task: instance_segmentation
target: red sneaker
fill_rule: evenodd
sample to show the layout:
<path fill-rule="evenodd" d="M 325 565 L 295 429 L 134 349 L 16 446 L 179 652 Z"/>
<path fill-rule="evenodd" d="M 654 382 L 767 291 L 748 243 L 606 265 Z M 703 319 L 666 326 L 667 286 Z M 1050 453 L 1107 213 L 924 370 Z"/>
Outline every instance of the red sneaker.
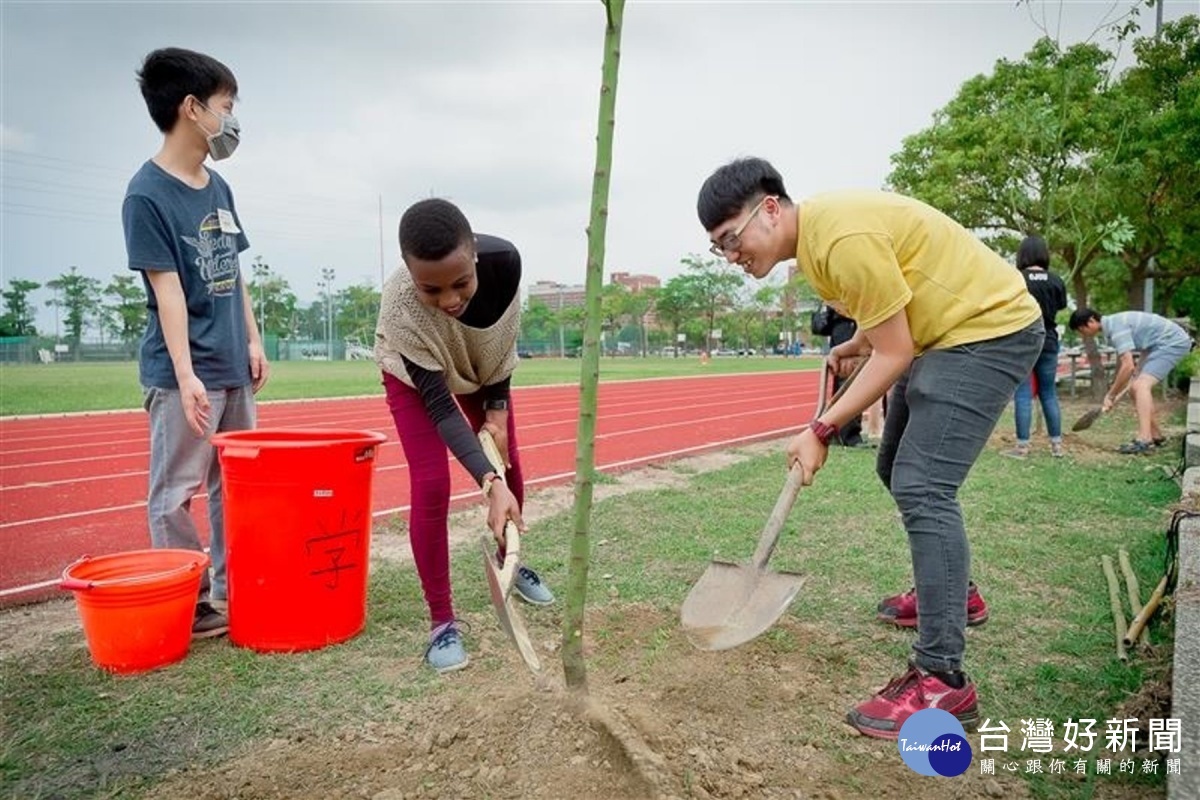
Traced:
<path fill-rule="evenodd" d="M 915 587 L 904 593 L 885 598 L 878 604 L 877 619 L 905 628 L 916 628 L 918 623 L 917 597 Z M 967 607 L 967 626 L 983 625 L 989 618 L 988 606 L 974 583 L 970 583 L 968 588 Z"/>
<path fill-rule="evenodd" d="M 968 678 L 963 688 L 955 689 L 929 673 L 910 664 L 908 671 L 893 680 L 871 699 L 857 706 L 847 714 L 847 722 L 862 734 L 877 738 L 896 739 L 903 723 L 914 713 L 922 709 L 937 708 L 952 713 L 969 731 L 978 724 L 977 692 L 974 684 Z"/>

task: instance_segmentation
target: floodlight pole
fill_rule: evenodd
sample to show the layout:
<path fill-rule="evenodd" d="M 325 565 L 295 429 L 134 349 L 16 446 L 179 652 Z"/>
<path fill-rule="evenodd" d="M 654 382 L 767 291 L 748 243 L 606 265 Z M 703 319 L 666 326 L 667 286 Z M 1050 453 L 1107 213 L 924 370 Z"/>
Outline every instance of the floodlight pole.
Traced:
<path fill-rule="evenodd" d="M 322 268 L 322 274 L 326 290 L 326 330 L 327 352 L 328 360 L 332 361 L 334 357 L 333 344 L 333 287 L 335 276 L 335 270 L 330 267 Z"/>
<path fill-rule="evenodd" d="M 1156 257 L 1151 256 L 1148 263 L 1148 272 L 1143 284 L 1143 311 L 1154 313 L 1154 274 L 1156 267 Z M 1155 38 L 1156 42 L 1161 40 L 1161 32 L 1163 21 L 1163 12 L 1164 0 L 1156 0 L 1155 4 L 1156 10 L 1156 19 Z"/>

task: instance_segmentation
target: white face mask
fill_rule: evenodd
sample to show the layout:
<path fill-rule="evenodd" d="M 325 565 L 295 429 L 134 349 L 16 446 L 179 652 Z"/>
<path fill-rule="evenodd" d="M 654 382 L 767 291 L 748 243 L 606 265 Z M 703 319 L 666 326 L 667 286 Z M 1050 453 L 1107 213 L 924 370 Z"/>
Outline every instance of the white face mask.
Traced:
<path fill-rule="evenodd" d="M 209 152 L 214 161 L 222 160 L 232 155 L 240 142 L 240 126 L 236 118 L 231 114 L 224 114 L 213 111 L 201 102 L 202 107 L 221 121 L 217 132 L 211 134 L 197 121 L 198 125 L 206 135 Z"/>

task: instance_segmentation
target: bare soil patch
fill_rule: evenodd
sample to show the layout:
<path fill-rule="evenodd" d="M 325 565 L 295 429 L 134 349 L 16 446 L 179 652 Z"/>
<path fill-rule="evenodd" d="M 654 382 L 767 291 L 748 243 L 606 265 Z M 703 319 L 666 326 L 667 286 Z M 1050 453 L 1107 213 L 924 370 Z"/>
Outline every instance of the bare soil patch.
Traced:
<path fill-rule="evenodd" d="M 556 675 L 539 685 L 514 656 L 505 656 L 503 670 L 468 669 L 447 679 L 445 690 L 404 705 L 402 715 L 387 724 L 329 733 L 316 740 L 268 742 L 223 765 L 185 770 L 154 791 L 160 798 L 370 798 L 374 800 L 487 797 L 606 798 L 694 797 L 699 798 L 909 798 L 929 795 L 932 779 L 915 774 L 902 763 L 894 743 L 865 739 L 840 722 L 846 708 L 859 699 L 841 687 L 812 681 L 802 658 L 757 642 L 726 653 L 698 653 L 677 630 L 676 621 L 657 610 L 633 605 L 607 611 L 596 622 L 614 634 L 604 644 L 617 667 L 589 673 L 589 700 L 581 702 L 565 691 Z M 957 779 L 937 781 L 937 796 L 949 798 L 1027 797 L 1027 789 L 1019 778 L 979 776 L 977 767 Z M 816 643 L 834 659 L 842 648 L 835 636 L 817 626 L 785 621 L 782 627 L 797 639 Z"/>

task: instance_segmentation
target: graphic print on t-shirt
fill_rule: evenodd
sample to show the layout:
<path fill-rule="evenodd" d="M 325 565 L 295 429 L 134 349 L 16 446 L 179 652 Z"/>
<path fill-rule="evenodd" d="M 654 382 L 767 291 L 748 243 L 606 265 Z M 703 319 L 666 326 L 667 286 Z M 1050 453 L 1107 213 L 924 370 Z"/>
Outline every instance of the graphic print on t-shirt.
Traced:
<path fill-rule="evenodd" d="M 220 213 L 231 216 L 227 211 L 209 213 L 201 223 L 197 237 L 181 236 L 182 240 L 196 250 L 197 257 L 192 261 L 197 267 L 210 295 L 221 297 L 232 295 L 236 284 L 239 266 L 236 235 L 224 231 L 221 222 Z"/>

